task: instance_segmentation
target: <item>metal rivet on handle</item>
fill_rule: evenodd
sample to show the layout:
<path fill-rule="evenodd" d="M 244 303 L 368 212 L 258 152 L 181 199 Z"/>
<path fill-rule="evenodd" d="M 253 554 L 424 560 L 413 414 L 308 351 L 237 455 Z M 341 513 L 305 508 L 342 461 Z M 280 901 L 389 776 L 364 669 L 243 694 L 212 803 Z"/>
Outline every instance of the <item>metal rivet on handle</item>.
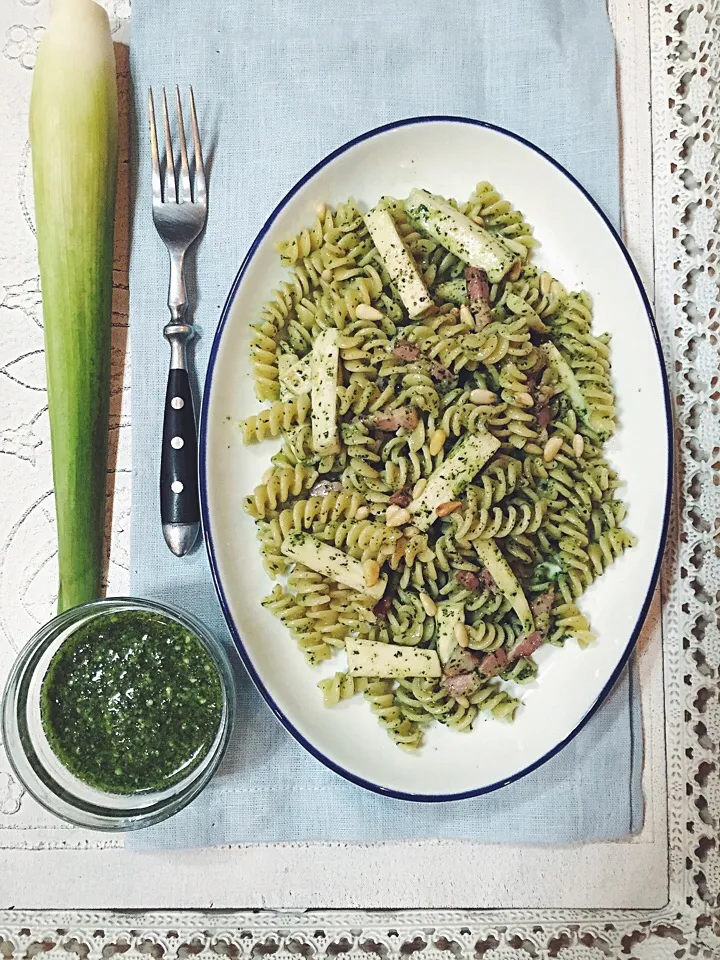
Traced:
<path fill-rule="evenodd" d="M 177 450 L 181 449 L 184 445 L 184 441 L 180 436 L 176 436 L 171 439 L 171 446 Z"/>
<path fill-rule="evenodd" d="M 178 480 L 174 480 L 171 485 L 171 489 L 173 493 L 178 494 L 182 493 L 184 488 L 184 484 Z"/>
<path fill-rule="evenodd" d="M 180 397 L 172 397 L 171 404 L 172 408 L 179 410 L 184 407 L 184 400 Z"/>

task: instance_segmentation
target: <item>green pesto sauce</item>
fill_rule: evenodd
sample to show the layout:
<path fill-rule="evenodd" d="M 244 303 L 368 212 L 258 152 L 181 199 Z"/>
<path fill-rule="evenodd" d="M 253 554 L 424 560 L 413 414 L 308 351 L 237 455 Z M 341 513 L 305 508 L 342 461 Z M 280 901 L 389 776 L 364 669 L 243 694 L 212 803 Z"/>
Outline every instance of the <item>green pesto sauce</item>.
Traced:
<path fill-rule="evenodd" d="M 179 624 L 159 614 L 136 610 L 99 615 L 80 627 L 66 639 L 52 659 L 41 688 L 41 717 L 47 740 L 58 758 L 71 773 L 90 786 L 113 793 L 126 794 L 163 789 L 182 779 L 205 758 L 214 743 L 222 719 L 223 703 L 220 675 L 212 659 L 198 639 Z"/>

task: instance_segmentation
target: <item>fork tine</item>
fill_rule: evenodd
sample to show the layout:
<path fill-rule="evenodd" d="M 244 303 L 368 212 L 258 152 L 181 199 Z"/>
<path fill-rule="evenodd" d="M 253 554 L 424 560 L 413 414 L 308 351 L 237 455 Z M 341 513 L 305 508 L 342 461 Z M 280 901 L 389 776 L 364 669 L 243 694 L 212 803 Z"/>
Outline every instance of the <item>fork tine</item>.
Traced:
<path fill-rule="evenodd" d="M 165 88 L 163 87 L 163 112 L 165 139 L 166 153 L 165 198 L 165 202 L 178 202 L 172 142 L 169 121 L 169 115 Z"/>
<path fill-rule="evenodd" d="M 149 116 L 151 147 L 152 169 L 152 184 L 153 202 L 162 203 L 162 191 L 158 144 L 152 88 L 149 88 L 149 104 L 148 108 Z"/>
<path fill-rule="evenodd" d="M 207 195 L 206 180 L 197 117 L 193 90 L 191 85 L 190 90 L 190 101 L 195 160 L 195 201 L 202 203 L 206 201 Z"/>
<path fill-rule="evenodd" d="M 181 202 L 192 202 L 191 186 L 184 124 L 179 87 L 176 85 L 176 99 L 180 145 L 181 169 L 179 191 Z"/>

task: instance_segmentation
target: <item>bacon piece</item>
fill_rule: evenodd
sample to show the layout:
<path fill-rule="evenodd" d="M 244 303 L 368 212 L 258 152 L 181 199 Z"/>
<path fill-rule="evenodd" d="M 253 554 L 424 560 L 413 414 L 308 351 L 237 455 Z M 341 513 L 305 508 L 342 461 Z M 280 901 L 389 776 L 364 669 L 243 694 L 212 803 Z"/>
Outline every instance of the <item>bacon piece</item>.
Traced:
<path fill-rule="evenodd" d="M 519 639 L 510 650 L 509 655 L 509 661 L 514 661 L 524 657 L 529 657 L 543 644 L 543 637 L 536 631 Z"/>
<path fill-rule="evenodd" d="M 413 361 L 419 359 L 421 355 L 420 349 L 414 344 L 406 340 L 398 340 L 395 344 L 392 350 L 393 357 L 399 360 L 407 362 Z"/>
<path fill-rule="evenodd" d="M 494 652 L 486 655 L 482 659 L 479 666 L 479 671 L 487 677 L 491 677 L 505 669 L 508 664 L 508 656 L 502 648 L 500 648 Z"/>
<path fill-rule="evenodd" d="M 528 387 L 528 391 L 533 397 L 535 404 L 535 410 L 538 423 L 541 428 L 545 429 L 550 425 L 553 416 L 550 401 L 552 393 L 552 389 L 542 383 L 538 384 L 534 381 L 532 388 Z"/>
<path fill-rule="evenodd" d="M 388 503 L 402 507 L 407 507 L 412 499 L 412 493 L 406 488 L 393 493 L 390 497 Z"/>
<path fill-rule="evenodd" d="M 485 271 L 475 267 L 466 267 L 465 274 L 469 306 L 474 318 L 476 330 L 481 330 L 491 322 L 492 318 L 490 303 L 490 285 Z"/>
<path fill-rule="evenodd" d="M 475 321 L 476 330 L 480 331 L 490 323 L 492 322 L 492 316 L 489 304 L 479 300 L 477 305 L 473 310 Z"/>
<path fill-rule="evenodd" d="M 430 372 L 431 378 L 437 382 L 453 380 L 453 374 L 448 369 L 438 362 L 433 362 L 430 368 Z"/>
<path fill-rule="evenodd" d="M 547 400 L 540 405 L 536 405 L 536 416 L 538 424 L 541 428 L 546 429 L 552 421 L 552 411 Z"/>
<path fill-rule="evenodd" d="M 373 608 L 373 612 L 377 618 L 382 619 L 386 618 L 391 606 L 392 600 L 390 597 L 383 597 Z"/>
<path fill-rule="evenodd" d="M 540 594 L 536 597 L 531 605 L 532 614 L 536 618 L 541 618 L 550 613 L 554 599 L 555 589 L 552 585 L 544 593 Z"/>
<path fill-rule="evenodd" d="M 480 576 L 485 586 L 488 590 L 495 591 L 497 590 L 497 585 L 494 580 L 491 573 L 484 567 L 480 572 Z"/>
<path fill-rule="evenodd" d="M 374 422 L 375 427 L 386 432 L 396 432 L 399 428 L 413 429 L 418 425 L 419 417 L 415 408 L 409 407 L 400 407 L 396 409 L 379 413 L 375 415 Z"/>
<path fill-rule="evenodd" d="M 555 596 L 555 590 L 554 586 L 550 586 L 545 592 L 537 596 L 531 605 L 531 610 L 534 618 L 536 630 L 544 639 L 549 631 L 550 623 L 550 614 Z"/>
<path fill-rule="evenodd" d="M 475 691 L 480 683 L 477 673 L 466 673 L 443 677 L 442 684 L 452 697 L 467 696 Z"/>
<path fill-rule="evenodd" d="M 465 270 L 468 297 L 470 301 L 481 301 L 489 304 L 490 296 L 490 287 L 487 275 L 484 270 L 476 267 L 468 266 Z"/>
<path fill-rule="evenodd" d="M 479 589 L 480 583 L 480 579 L 474 572 L 462 570 L 456 572 L 455 577 L 458 583 L 468 591 L 475 591 Z"/>
<path fill-rule="evenodd" d="M 456 645 L 453 650 L 443 668 L 443 673 L 445 677 L 452 677 L 464 674 L 472 673 L 478 666 L 481 660 L 481 656 L 466 648 Z"/>
<path fill-rule="evenodd" d="M 533 573 L 533 567 L 529 564 L 520 561 L 513 558 L 510 565 L 517 580 L 521 582 L 528 582 L 531 580 Z"/>

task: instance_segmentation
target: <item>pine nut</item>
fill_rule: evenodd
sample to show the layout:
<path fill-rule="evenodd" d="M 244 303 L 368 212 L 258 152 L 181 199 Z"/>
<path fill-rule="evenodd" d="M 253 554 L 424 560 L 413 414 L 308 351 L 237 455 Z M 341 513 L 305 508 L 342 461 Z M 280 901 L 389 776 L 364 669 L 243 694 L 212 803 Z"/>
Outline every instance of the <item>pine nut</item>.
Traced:
<path fill-rule="evenodd" d="M 377 561 L 373 559 L 368 559 L 363 564 L 363 574 L 366 587 L 371 587 L 377 583 L 380 575 L 380 567 Z"/>
<path fill-rule="evenodd" d="M 355 514 L 355 520 L 364 520 L 368 518 L 369 514 L 369 510 L 367 506 L 361 505 L 357 510 Z"/>
<path fill-rule="evenodd" d="M 561 437 L 556 435 L 549 438 L 545 446 L 543 452 L 543 458 L 545 462 L 551 462 L 558 454 L 562 446 L 563 442 Z"/>
<path fill-rule="evenodd" d="M 428 617 L 435 617 L 437 610 L 436 604 L 428 594 L 424 592 L 420 592 L 419 596 L 421 604 Z"/>
<path fill-rule="evenodd" d="M 459 695 L 454 698 L 458 705 L 467 710 L 470 706 L 470 702 L 467 697 L 463 695 Z"/>
<path fill-rule="evenodd" d="M 552 398 L 555 394 L 556 390 L 551 384 L 541 383 L 538 388 L 538 393 L 543 399 L 548 400 Z"/>
<path fill-rule="evenodd" d="M 519 278 L 522 271 L 522 262 L 518 258 L 513 265 L 507 275 L 507 279 L 511 281 L 515 281 Z"/>
<path fill-rule="evenodd" d="M 358 319 L 372 321 L 378 321 L 383 319 L 383 315 L 380 311 L 368 304 L 360 303 L 356 309 L 356 315 Z"/>
<path fill-rule="evenodd" d="M 333 277 L 333 271 L 329 268 L 325 268 L 321 274 L 321 278 L 328 283 L 332 281 Z"/>
<path fill-rule="evenodd" d="M 472 314 L 470 310 L 467 305 L 463 304 L 460 308 L 460 320 L 471 328 L 475 328 L 475 322 Z"/>
<path fill-rule="evenodd" d="M 471 402 L 477 405 L 482 405 L 493 404 L 497 398 L 495 393 L 486 389 L 476 388 L 471 391 L 469 397 Z"/>
<path fill-rule="evenodd" d="M 457 623 L 454 627 L 454 635 L 457 643 L 462 647 L 467 648 L 469 644 L 469 637 L 467 629 L 464 623 Z"/>
<path fill-rule="evenodd" d="M 449 501 L 440 504 L 436 507 L 435 511 L 438 517 L 445 517 L 457 511 L 462 507 L 462 503 L 459 501 Z"/>
<path fill-rule="evenodd" d="M 327 210 L 325 203 L 320 202 L 315 204 L 314 209 L 316 215 L 321 221 L 325 219 L 326 214 Z"/>
<path fill-rule="evenodd" d="M 481 215 L 476 215 L 472 217 L 471 216 L 472 221 L 478 225 L 482 227 L 484 227 L 484 220 Z"/>
<path fill-rule="evenodd" d="M 433 456 L 437 455 L 442 449 L 448 436 L 443 429 L 436 429 L 431 436 L 429 444 L 429 453 Z"/>
<path fill-rule="evenodd" d="M 581 435 L 576 433 L 573 438 L 572 445 L 574 454 L 578 458 L 582 456 L 584 448 L 584 439 Z"/>
<path fill-rule="evenodd" d="M 424 491 L 427 484 L 427 478 L 420 478 L 415 484 L 413 488 L 412 493 L 413 499 L 418 499 Z"/>
<path fill-rule="evenodd" d="M 388 506 L 386 513 L 386 525 L 390 527 L 399 527 L 409 522 L 411 518 L 410 512 L 406 509 L 393 504 Z"/>
<path fill-rule="evenodd" d="M 409 538 L 419 535 L 421 531 L 417 527 L 413 525 L 407 525 L 404 530 L 405 536 Z"/>
<path fill-rule="evenodd" d="M 404 536 L 399 537 L 394 546 L 394 551 L 391 560 L 391 564 L 393 565 L 393 569 L 400 563 L 403 558 L 404 552 L 407 546 L 407 541 Z"/>
<path fill-rule="evenodd" d="M 533 397 L 527 392 L 520 392 L 515 394 L 515 399 L 517 403 L 524 407 L 532 407 L 534 403 Z"/>

